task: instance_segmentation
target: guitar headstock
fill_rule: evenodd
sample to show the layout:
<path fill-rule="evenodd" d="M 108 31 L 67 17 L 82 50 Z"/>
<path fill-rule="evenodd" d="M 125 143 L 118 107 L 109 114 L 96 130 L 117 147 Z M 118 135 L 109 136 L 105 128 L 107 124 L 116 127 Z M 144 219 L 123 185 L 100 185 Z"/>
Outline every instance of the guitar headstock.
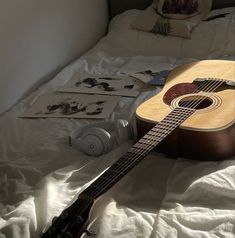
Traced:
<path fill-rule="evenodd" d="M 92 199 L 90 199 L 78 198 L 72 205 L 64 210 L 59 216 L 52 219 L 52 223 L 48 229 L 44 232 L 41 235 L 42 238 L 76 238 L 81 237 L 81 235 L 85 233 L 90 233 L 92 236 L 92 232 L 87 231 L 86 226 L 87 228 L 88 219 L 90 210 L 94 202 Z"/>

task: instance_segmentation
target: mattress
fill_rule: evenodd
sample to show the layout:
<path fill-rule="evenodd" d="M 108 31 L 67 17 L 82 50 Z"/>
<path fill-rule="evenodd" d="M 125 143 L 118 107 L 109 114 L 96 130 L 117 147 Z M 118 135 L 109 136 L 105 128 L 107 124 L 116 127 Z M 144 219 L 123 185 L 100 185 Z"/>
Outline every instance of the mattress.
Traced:
<path fill-rule="evenodd" d="M 130 148 L 134 141 L 130 140 L 106 154 L 98 157 L 88 156 L 68 146 L 68 136 L 76 128 L 94 122 L 87 119 L 50 118 L 44 119 L 25 119 L 18 117 L 24 112 L 42 95 L 55 91 L 75 74 L 82 70 L 92 74 L 120 75 L 124 72 L 132 72 L 156 66 L 156 63 L 167 66 L 172 67 L 202 59 L 223 59 L 234 60 L 235 12 L 234 8 L 229 8 L 230 14 L 224 18 L 219 18 L 213 21 L 202 23 L 193 33 L 192 39 L 188 40 L 175 37 L 163 37 L 131 29 L 130 24 L 140 10 L 130 10 L 114 18 L 109 27 L 109 33 L 85 54 L 60 72 L 56 77 L 33 92 L 1 116 L 0 123 L 0 238 L 19 238 L 38 237 L 42 231 L 49 225 L 53 217 L 58 215 L 96 178 Z M 234 207 L 235 199 L 235 157 L 219 162 L 204 162 L 182 158 L 175 160 L 170 159 L 164 154 L 153 152 L 148 156 L 135 168 L 99 199 L 95 202 L 90 215 L 90 229 L 95 230 L 98 238 L 134 238 L 138 237 L 161 238 L 171 237 L 188 238 L 210 238 L 223 237 L 230 238 L 235 237 L 235 211 Z M 150 90 L 143 92 L 136 98 L 122 97 L 115 109 L 107 120 L 126 119 L 135 126 L 135 110 L 141 103 L 159 92 L 162 88 L 156 87 Z"/>

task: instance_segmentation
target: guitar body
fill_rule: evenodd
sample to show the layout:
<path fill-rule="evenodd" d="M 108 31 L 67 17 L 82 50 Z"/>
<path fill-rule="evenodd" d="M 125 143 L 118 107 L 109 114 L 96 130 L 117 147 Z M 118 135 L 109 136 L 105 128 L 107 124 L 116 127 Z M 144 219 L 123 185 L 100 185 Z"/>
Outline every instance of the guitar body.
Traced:
<path fill-rule="evenodd" d="M 188 64 L 175 68 L 170 74 L 162 91 L 139 106 L 136 112 L 138 133 L 140 138 L 147 133 L 151 128 L 166 117 L 173 109 L 186 103 L 189 104 L 196 100 L 204 100 L 192 115 L 180 125 L 180 127 L 167 137 L 158 148 L 161 151 L 165 151 L 174 156 L 181 156 L 191 158 L 206 160 L 220 160 L 235 155 L 235 67 L 235 63 L 231 61 L 213 60 L 206 60 Z M 211 92 L 212 86 L 208 85 L 204 90 L 194 93 L 200 87 L 193 81 L 198 78 L 205 79 L 205 78 L 230 80 L 229 84 L 224 84 L 217 88 L 215 91 Z"/>

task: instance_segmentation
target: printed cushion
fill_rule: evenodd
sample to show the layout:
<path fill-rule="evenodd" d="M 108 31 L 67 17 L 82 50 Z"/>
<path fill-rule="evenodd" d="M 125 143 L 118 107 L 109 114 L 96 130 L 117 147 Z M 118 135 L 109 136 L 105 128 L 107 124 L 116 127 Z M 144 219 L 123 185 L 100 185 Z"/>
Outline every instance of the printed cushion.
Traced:
<path fill-rule="evenodd" d="M 199 24 L 202 19 L 209 13 L 212 5 L 212 0 L 155 0 L 153 4 L 145 10 L 136 18 L 132 24 L 132 27 L 139 30 L 151 32 L 155 34 L 167 35 L 180 36 L 178 37 L 190 38 L 191 36 L 192 29 Z"/>

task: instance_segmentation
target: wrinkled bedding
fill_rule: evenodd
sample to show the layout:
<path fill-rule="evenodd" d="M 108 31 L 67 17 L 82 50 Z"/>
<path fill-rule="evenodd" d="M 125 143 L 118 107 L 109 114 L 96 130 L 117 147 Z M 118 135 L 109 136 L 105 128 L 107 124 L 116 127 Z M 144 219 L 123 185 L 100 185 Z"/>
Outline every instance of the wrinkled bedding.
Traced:
<path fill-rule="evenodd" d="M 43 93 L 54 91 L 71 78 L 75 72 L 83 71 L 111 75 L 118 75 L 124 72 L 136 71 L 145 66 L 154 69 L 156 61 L 167 65 L 175 66 L 203 58 L 214 59 L 212 58 L 234 59 L 232 40 L 234 36 L 234 16 L 216 20 L 217 28 L 221 21 L 228 21 L 227 28 L 223 25 L 222 30 L 227 32 L 227 36 L 222 37 L 222 33 L 218 30 L 215 37 L 206 43 L 202 41 L 196 46 L 197 39 L 193 38 L 193 42 L 172 38 L 163 40 L 169 41 L 163 50 L 162 38 L 158 41 L 149 33 L 140 34 L 140 32 L 128 29 L 127 24 L 139 11 L 132 10 L 114 19 L 110 26 L 109 34 L 104 38 L 93 48 L 83 56 L 67 67 L 53 79 L 39 88 L 2 115 L 0 121 L 0 238 L 20 238 L 37 237 L 54 216 L 59 214 L 82 189 L 113 163 L 132 145 L 133 141 L 128 141 L 119 147 L 108 153 L 99 157 L 89 157 L 68 146 L 68 137 L 70 132 L 79 126 L 94 122 L 90 120 L 53 118 L 41 119 L 23 119 L 18 117 Z M 156 238 L 215 238 L 220 237 L 235 238 L 235 157 L 219 162 L 203 162 L 184 159 L 173 160 L 160 153 L 153 152 L 100 199 L 95 204 L 91 213 L 91 229 L 97 231 L 97 237 L 102 238 L 141 238 L 145 237 Z M 135 110 L 140 103 L 159 92 L 160 88 L 156 87 L 142 93 L 136 98 L 122 98 L 108 120 L 125 119 L 135 125 Z M 149 44 L 142 45 L 146 40 L 156 47 L 149 48 Z M 172 42 L 178 45 L 173 47 Z M 204 43 L 204 49 L 200 48 Z"/>

